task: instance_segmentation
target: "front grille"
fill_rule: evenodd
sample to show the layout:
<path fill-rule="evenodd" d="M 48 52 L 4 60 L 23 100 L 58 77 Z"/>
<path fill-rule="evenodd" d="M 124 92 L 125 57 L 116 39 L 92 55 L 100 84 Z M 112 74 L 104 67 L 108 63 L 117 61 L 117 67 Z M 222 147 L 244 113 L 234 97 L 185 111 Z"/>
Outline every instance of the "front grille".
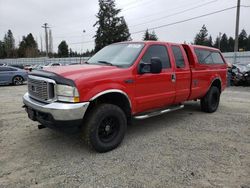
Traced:
<path fill-rule="evenodd" d="M 31 97 L 40 101 L 48 102 L 54 99 L 55 98 L 54 89 L 54 85 L 53 80 L 52 80 L 45 78 L 44 79 L 41 77 L 29 76 L 28 79 L 28 92 L 30 96 Z"/>

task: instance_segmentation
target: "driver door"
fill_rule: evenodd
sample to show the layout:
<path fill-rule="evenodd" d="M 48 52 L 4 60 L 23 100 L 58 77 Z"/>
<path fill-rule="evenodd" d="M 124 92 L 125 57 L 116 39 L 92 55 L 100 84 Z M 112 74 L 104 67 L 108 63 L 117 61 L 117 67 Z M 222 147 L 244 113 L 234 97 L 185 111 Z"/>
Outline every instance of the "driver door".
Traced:
<path fill-rule="evenodd" d="M 150 63 L 152 57 L 157 57 L 161 59 L 162 65 L 162 72 L 157 74 L 149 73 L 145 73 L 143 74 L 137 73 L 136 78 L 135 98 L 136 100 L 136 111 L 137 113 L 168 106 L 174 103 L 175 95 L 175 78 L 172 66 L 170 60 L 167 46 L 163 45 L 157 45 L 150 45 L 147 49 L 142 58 L 139 64 L 143 62 L 146 63 Z"/>

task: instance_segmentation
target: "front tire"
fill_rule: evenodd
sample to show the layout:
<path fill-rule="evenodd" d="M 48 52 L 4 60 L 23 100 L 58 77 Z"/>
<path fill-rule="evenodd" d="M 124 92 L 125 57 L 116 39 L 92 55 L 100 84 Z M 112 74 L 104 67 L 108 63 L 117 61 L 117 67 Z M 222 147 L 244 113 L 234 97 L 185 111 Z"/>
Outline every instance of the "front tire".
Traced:
<path fill-rule="evenodd" d="M 24 80 L 21 76 L 15 76 L 12 81 L 13 85 L 17 85 L 15 86 L 19 85 L 22 85 Z"/>
<path fill-rule="evenodd" d="M 122 141 L 124 137 L 126 131 L 127 125 L 127 120 L 125 115 L 122 109 L 115 105 L 111 104 L 101 104 L 97 106 L 90 112 L 89 111 L 89 116 L 87 118 L 86 123 L 83 127 L 83 137 L 85 141 L 89 146 L 93 148 L 98 152 L 106 152 L 111 150 L 117 147 Z"/>
<path fill-rule="evenodd" d="M 209 90 L 205 96 L 205 97 L 202 98 L 200 103 L 201 107 L 201 110 L 205 112 L 212 113 L 216 111 L 219 105 L 220 99 L 220 92 L 218 88 L 214 86 L 212 86 Z"/>

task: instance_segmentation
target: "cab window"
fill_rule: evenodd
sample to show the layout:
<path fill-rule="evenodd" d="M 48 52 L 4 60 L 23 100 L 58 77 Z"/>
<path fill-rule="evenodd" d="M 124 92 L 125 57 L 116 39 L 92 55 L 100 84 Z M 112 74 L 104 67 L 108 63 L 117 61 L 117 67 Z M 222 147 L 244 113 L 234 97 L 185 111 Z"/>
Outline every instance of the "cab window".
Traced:
<path fill-rule="evenodd" d="M 169 56 L 168 52 L 165 46 L 161 45 L 153 45 L 149 47 L 146 52 L 142 58 L 142 60 L 141 61 L 145 63 L 150 63 L 150 61 L 152 57 L 156 57 L 160 58 L 160 59 L 162 63 L 162 68 L 169 68 L 171 67 L 170 63 Z"/>
<path fill-rule="evenodd" d="M 224 64 L 224 62 L 219 52 L 211 51 L 212 50 L 199 49 L 195 49 L 195 52 L 197 56 L 199 64 Z"/>
<path fill-rule="evenodd" d="M 218 52 L 213 52 L 212 55 L 213 62 L 216 64 L 224 64 L 224 62 L 221 56 Z"/>
<path fill-rule="evenodd" d="M 174 54 L 175 61 L 176 67 L 177 68 L 184 68 L 185 66 L 184 58 L 181 50 L 179 46 L 173 46 L 171 47 Z"/>

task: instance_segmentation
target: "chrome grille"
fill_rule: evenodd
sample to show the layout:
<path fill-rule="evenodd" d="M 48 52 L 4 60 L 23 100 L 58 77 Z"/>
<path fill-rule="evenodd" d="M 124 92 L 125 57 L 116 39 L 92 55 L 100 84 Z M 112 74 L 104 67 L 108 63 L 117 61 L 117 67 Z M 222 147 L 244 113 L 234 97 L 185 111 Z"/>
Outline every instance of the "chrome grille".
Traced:
<path fill-rule="evenodd" d="M 55 97 L 54 90 L 54 86 L 55 82 L 52 80 L 45 78 L 34 76 L 29 75 L 28 78 L 28 92 L 30 96 L 31 97 L 40 101 L 48 102 L 52 101 Z"/>

